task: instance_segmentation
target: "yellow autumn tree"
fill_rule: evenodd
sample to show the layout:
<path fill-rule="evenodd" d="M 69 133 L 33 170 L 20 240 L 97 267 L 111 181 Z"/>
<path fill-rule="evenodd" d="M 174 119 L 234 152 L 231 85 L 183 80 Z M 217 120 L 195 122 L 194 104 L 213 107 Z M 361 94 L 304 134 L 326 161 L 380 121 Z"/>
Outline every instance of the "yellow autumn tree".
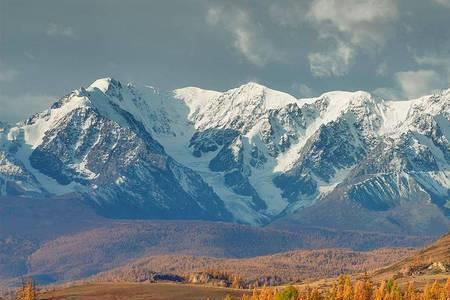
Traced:
<path fill-rule="evenodd" d="M 259 294 L 258 299 L 259 300 L 273 300 L 275 296 L 276 291 L 274 289 L 270 289 L 268 288 L 264 285 Z"/>
<path fill-rule="evenodd" d="M 404 296 L 404 300 L 418 300 L 418 296 L 417 293 L 414 288 L 413 283 L 409 282 L 405 290 Z"/>
<path fill-rule="evenodd" d="M 310 293 L 308 297 L 308 300 L 323 300 L 322 296 L 319 289 L 316 287 L 317 288 L 313 288 Z"/>
<path fill-rule="evenodd" d="M 252 293 L 251 300 L 259 300 L 258 293 L 257 294 L 257 290 L 258 289 L 254 288 Z"/>
<path fill-rule="evenodd" d="M 445 295 L 446 299 L 450 299 L 450 276 L 447 280 L 447 281 L 443 289 L 443 291 Z"/>
<path fill-rule="evenodd" d="M 238 275 L 234 275 L 232 279 L 233 279 L 232 282 L 231 287 L 237 289 L 243 288 L 242 287 L 242 278 Z"/>
<path fill-rule="evenodd" d="M 345 276 L 343 290 L 342 299 L 345 300 L 353 300 L 353 287 L 350 276 Z"/>
<path fill-rule="evenodd" d="M 268 288 L 265 285 L 261 290 L 254 289 L 252 295 L 245 295 L 240 299 L 245 300 L 450 300 L 450 277 L 444 285 L 437 282 L 427 284 L 422 291 L 416 290 L 411 282 L 401 288 L 395 280 L 382 281 L 379 285 L 374 285 L 367 276 L 353 283 L 350 276 L 341 275 L 331 287 L 316 287 L 312 288 L 308 286 L 300 288 L 289 286 L 282 289 Z"/>
<path fill-rule="evenodd" d="M 22 276 L 21 281 L 21 285 L 20 289 L 16 292 L 16 300 L 36 300 L 38 299 L 37 295 L 37 291 L 35 283 L 30 276 L 27 278 L 26 283 L 24 278 Z"/>
<path fill-rule="evenodd" d="M 374 300 L 383 300 L 385 299 L 386 291 L 386 281 L 382 281 L 378 288 L 376 289 L 374 297 Z"/>

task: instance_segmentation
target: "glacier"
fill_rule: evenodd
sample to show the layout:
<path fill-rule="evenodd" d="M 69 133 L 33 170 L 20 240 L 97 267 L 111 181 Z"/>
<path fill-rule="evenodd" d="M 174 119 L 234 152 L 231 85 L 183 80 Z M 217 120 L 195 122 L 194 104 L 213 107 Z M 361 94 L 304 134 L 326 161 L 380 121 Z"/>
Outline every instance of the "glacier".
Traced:
<path fill-rule="evenodd" d="M 56 102 L 51 108 L 16 124 L 0 124 L 0 192 L 4 195 L 11 193 L 27 196 L 53 194 L 78 193 L 108 215 L 114 217 L 158 218 L 193 218 L 222 220 L 261 225 L 335 198 L 339 191 L 340 198 L 372 211 L 386 211 L 416 202 L 434 205 L 439 213 L 448 218 L 450 203 L 450 90 L 444 90 L 431 95 L 409 100 L 387 101 L 366 92 L 333 91 L 314 98 L 298 99 L 291 95 L 251 82 L 230 90 L 221 92 L 189 87 L 163 92 L 152 87 L 124 84 L 112 78 L 95 80 L 89 87 L 75 90 Z"/>

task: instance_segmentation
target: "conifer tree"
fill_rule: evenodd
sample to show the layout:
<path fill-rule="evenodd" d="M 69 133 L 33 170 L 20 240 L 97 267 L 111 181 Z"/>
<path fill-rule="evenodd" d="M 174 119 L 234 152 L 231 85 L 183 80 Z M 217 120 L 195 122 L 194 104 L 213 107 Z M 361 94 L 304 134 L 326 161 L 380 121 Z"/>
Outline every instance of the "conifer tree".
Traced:
<path fill-rule="evenodd" d="M 258 294 L 256 288 L 254 288 L 253 291 L 252 295 L 251 300 L 259 300 L 258 297 L 259 299 Z"/>
<path fill-rule="evenodd" d="M 385 290 L 386 288 L 386 281 L 382 281 L 379 287 L 377 288 L 375 293 L 374 300 L 384 300 L 386 292 Z"/>
<path fill-rule="evenodd" d="M 25 280 L 22 275 L 21 280 L 21 285 L 20 289 L 16 292 L 16 300 L 36 300 L 38 299 L 37 295 L 37 291 L 35 283 L 32 279 L 31 277 L 28 277 L 25 283 Z"/>
<path fill-rule="evenodd" d="M 416 294 L 416 292 L 414 288 L 412 283 L 410 282 L 409 282 L 406 288 L 404 296 L 404 300 L 418 300 L 418 298 Z"/>
<path fill-rule="evenodd" d="M 299 289 L 289 286 L 281 290 L 264 287 L 259 291 L 254 288 L 252 296 L 245 295 L 240 299 L 245 300 L 450 300 L 450 277 L 444 285 L 436 281 L 434 283 L 426 285 L 423 291 L 417 291 L 414 287 L 413 283 L 408 283 L 405 287 L 401 288 L 395 280 L 382 281 L 378 286 L 374 286 L 367 275 L 353 284 L 350 277 L 342 275 L 337 280 L 332 287 L 326 288 L 311 288 L 307 286 Z"/>
<path fill-rule="evenodd" d="M 231 287 L 237 289 L 242 288 L 242 280 L 240 276 L 236 275 L 232 277 L 234 278 L 233 279 L 232 282 Z"/>
<path fill-rule="evenodd" d="M 343 291 L 342 298 L 344 300 L 352 300 L 353 298 L 353 287 L 350 276 L 345 276 L 344 281 Z"/>
<path fill-rule="evenodd" d="M 446 299 L 450 299 L 450 276 L 447 280 L 447 281 L 443 289 Z"/>
<path fill-rule="evenodd" d="M 277 300 L 297 300 L 299 295 L 298 291 L 295 287 L 291 286 L 288 286 L 288 287 L 281 291 L 275 298 Z"/>

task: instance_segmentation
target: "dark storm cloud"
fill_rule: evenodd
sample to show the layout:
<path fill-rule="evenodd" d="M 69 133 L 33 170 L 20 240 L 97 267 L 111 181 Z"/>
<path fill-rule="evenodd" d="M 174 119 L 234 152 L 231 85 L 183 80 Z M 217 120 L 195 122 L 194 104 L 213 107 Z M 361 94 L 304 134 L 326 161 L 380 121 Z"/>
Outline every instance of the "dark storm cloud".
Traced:
<path fill-rule="evenodd" d="M 217 1 L 183 0 L 121 1 L 117 0 L 49 1 L 0 0 L 0 120 L 12 121 L 44 108 L 58 97 L 77 87 L 88 84 L 96 78 L 108 76 L 167 89 L 190 85 L 211 89 L 224 90 L 251 80 L 300 96 L 309 96 L 333 89 L 374 91 L 387 97 L 413 97 L 449 86 L 450 50 L 450 2 L 446 0 L 289 0 Z"/>

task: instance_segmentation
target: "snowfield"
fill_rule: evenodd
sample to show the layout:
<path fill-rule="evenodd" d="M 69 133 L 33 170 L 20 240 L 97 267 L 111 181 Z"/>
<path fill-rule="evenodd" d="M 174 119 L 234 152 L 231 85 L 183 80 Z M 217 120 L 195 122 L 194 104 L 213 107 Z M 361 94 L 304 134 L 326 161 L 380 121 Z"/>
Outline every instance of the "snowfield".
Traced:
<path fill-rule="evenodd" d="M 182 217 L 195 205 L 206 214 L 213 208 L 215 216 L 230 214 L 233 221 L 254 224 L 265 224 L 278 217 L 313 205 L 343 186 L 347 187 L 345 197 L 353 201 L 363 199 L 368 208 L 400 206 L 418 189 L 428 196 L 420 200 L 434 203 L 444 211 L 450 206 L 450 90 L 412 100 L 387 101 L 363 91 L 353 92 L 333 91 L 314 98 L 300 99 L 252 82 L 224 92 L 204 90 L 196 87 L 187 87 L 164 93 L 150 86 L 138 87 L 109 78 L 98 79 L 88 87 L 73 91 L 49 109 L 15 125 L 1 125 L 0 134 L 0 192 L 6 196 L 8 183 L 15 182 L 19 186 L 14 192 L 27 196 L 38 193 L 62 194 L 72 192 L 91 194 L 94 202 L 110 207 L 129 206 L 128 200 L 136 208 L 156 209 L 164 216 L 163 211 L 176 208 L 178 199 L 190 198 L 176 215 Z M 172 182 L 180 189 L 171 196 L 166 185 Z M 45 167 L 34 158 L 38 154 L 52 165 Z M 127 169 L 114 168 L 111 163 L 127 165 Z M 197 193 L 206 189 L 206 198 L 198 198 Z M 384 197 L 389 203 L 383 206 L 378 203 Z M 168 177 L 160 178 L 155 170 L 159 170 Z M 398 179 L 393 181 L 384 175 L 391 175 Z M 127 141 L 136 148 L 126 148 Z M 136 180 L 145 186 L 135 186 Z M 117 195 L 127 195 L 121 201 Z"/>

